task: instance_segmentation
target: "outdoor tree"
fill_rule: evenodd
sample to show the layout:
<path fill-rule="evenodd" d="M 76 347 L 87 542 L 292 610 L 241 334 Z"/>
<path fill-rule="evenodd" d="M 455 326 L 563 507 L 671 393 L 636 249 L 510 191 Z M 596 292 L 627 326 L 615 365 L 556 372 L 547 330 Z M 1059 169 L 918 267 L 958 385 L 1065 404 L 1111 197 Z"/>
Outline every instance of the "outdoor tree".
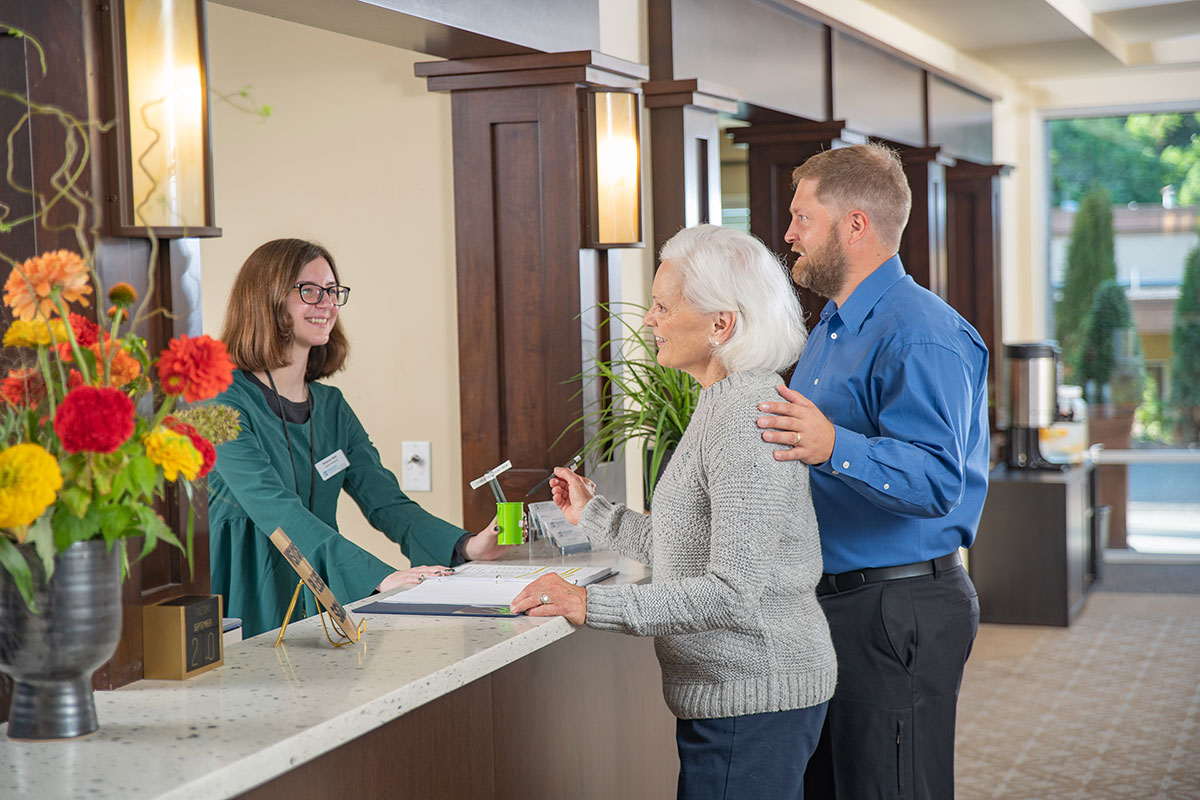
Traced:
<path fill-rule="evenodd" d="M 1177 435 L 1182 443 L 1200 442 L 1200 245 L 1191 250 L 1186 259 L 1180 294 L 1175 306 L 1171 344 L 1172 352 L 1169 408 L 1175 423 Z"/>
<path fill-rule="evenodd" d="M 1140 344 L 1129 301 L 1123 288 L 1113 280 L 1106 280 L 1097 290 L 1086 319 L 1074 366 L 1076 379 L 1089 390 L 1089 402 L 1103 402 L 1132 407 L 1136 406 L 1141 402 L 1145 380 L 1144 363 Z"/>
<path fill-rule="evenodd" d="M 1052 204 L 1057 207 L 1069 202 L 1078 202 L 1093 182 L 1099 182 L 1110 191 L 1112 203 L 1119 205 L 1134 203 L 1157 205 L 1162 200 L 1161 190 L 1168 185 L 1176 188 L 1178 205 L 1185 206 L 1200 204 L 1200 114 L 1137 114 L 1126 117 L 1098 117 L 1055 120 L 1050 123 L 1050 158 L 1052 166 Z"/>
<path fill-rule="evenodd" d="M 1099 286 L 1106 280 L 1116 280 L 1112 212 L 1109 192 L 1097 183 L 1084 194 L 1079 210 L 1075 217 L 1067 251 L 1062 296 L 1055 308 L 1056 332 L 1065 363 L 1070 370 L 1077 366 L 1081 332 Z"/>

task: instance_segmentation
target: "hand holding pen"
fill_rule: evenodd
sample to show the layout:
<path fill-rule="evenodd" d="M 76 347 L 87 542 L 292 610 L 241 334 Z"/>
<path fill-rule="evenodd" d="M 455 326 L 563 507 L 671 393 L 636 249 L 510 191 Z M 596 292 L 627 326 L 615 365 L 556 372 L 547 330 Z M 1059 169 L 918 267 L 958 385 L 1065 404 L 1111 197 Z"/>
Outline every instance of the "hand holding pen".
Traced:
<path fill-rule="evenodd" d="M 554 476 L 554 471 L 526 493 L 525 497 L 529 497 L 544 488 L 551 480 Z M 565 468 L 571 470 L 575 469 L 582 461 L 582 454 L 580 453 L 574 456 Z"/>
<path fill-rule="evenodd" d="M 550 483 L 553 500 L 568 522 L 578 526 L 583 510 L 595 495 L 595 483 L 567 468 L 557 467 Z"/>

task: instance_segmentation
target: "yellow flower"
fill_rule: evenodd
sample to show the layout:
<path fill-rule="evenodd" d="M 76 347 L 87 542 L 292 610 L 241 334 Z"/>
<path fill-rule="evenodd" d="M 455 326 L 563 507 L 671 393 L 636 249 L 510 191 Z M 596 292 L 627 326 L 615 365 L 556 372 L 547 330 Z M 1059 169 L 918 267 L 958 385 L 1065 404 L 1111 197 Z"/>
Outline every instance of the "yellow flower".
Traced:
<path fill-rule="evenodd" d="M 24 442 L 0 452 L 0 528 L 12 529 L 27 526 L 33 523 L 55 499 L 57 490 L 63 485 L 63 479 L 56 459 L 40 446 Z M 25 535 L 17 532 L 18 542 L 24 541 Z"/>
<path fill-rule="evenodd" d="M 203 462 L 202 458 L 187 436 L 176 433 L 160 426 L 145 436 L 142 440 L 148 457 L 155 464 L 161 467 L 167 480 L 175 481 L 180 473 L 188 481 L 196 479 Z"/>
<path fill-rule="evenodd" d="M 66 326 L 61 319 L 55 318 L 48 323 L 43 320 L 14 320 L 4 335 L 3 346 L 26 347 L 48 346 L 53 342 L 68 342 Z"/>

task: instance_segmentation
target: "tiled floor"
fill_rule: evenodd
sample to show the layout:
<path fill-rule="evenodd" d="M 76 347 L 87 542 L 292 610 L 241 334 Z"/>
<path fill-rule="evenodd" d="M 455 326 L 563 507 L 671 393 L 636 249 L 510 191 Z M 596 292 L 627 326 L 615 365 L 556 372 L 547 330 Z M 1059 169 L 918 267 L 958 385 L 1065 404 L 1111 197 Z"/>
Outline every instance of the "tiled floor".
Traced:
<path fill-rule="evenodd" d="M 1107 593 L 1096 591 L 1070 628 L 982 625 L 965 675 L 959 706 L 956 758 L 957 795 L 960 800 L 1003 798 L 1007 800 L 1200 798 L 1200 595 Z"/>

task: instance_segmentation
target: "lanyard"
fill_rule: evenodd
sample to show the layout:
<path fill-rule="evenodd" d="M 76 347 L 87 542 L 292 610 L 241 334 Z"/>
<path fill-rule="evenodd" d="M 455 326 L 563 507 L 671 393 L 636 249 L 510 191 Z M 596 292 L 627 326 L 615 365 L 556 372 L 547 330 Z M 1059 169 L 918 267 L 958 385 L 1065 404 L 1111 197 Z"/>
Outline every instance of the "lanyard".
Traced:
<path fill-rule="evenodd" d="M 299 489 L 298 474 L 296 470 L 293 451 L 287 422 L 281 398 L 269 369 L 265 371 L 277 404 L 277 409 L 282 423 L 289 454 L 289 458 L 292 468 L 296 494 L 299 496 Z M 314 413 L 314 408 L 311 390 L 309 390 L 307 399 L 310 433 L 310 492 L 308 504 L 309 511 L 313 512 L 313 503 L 315 492 L 315 430 L 313 421 Z"/>

